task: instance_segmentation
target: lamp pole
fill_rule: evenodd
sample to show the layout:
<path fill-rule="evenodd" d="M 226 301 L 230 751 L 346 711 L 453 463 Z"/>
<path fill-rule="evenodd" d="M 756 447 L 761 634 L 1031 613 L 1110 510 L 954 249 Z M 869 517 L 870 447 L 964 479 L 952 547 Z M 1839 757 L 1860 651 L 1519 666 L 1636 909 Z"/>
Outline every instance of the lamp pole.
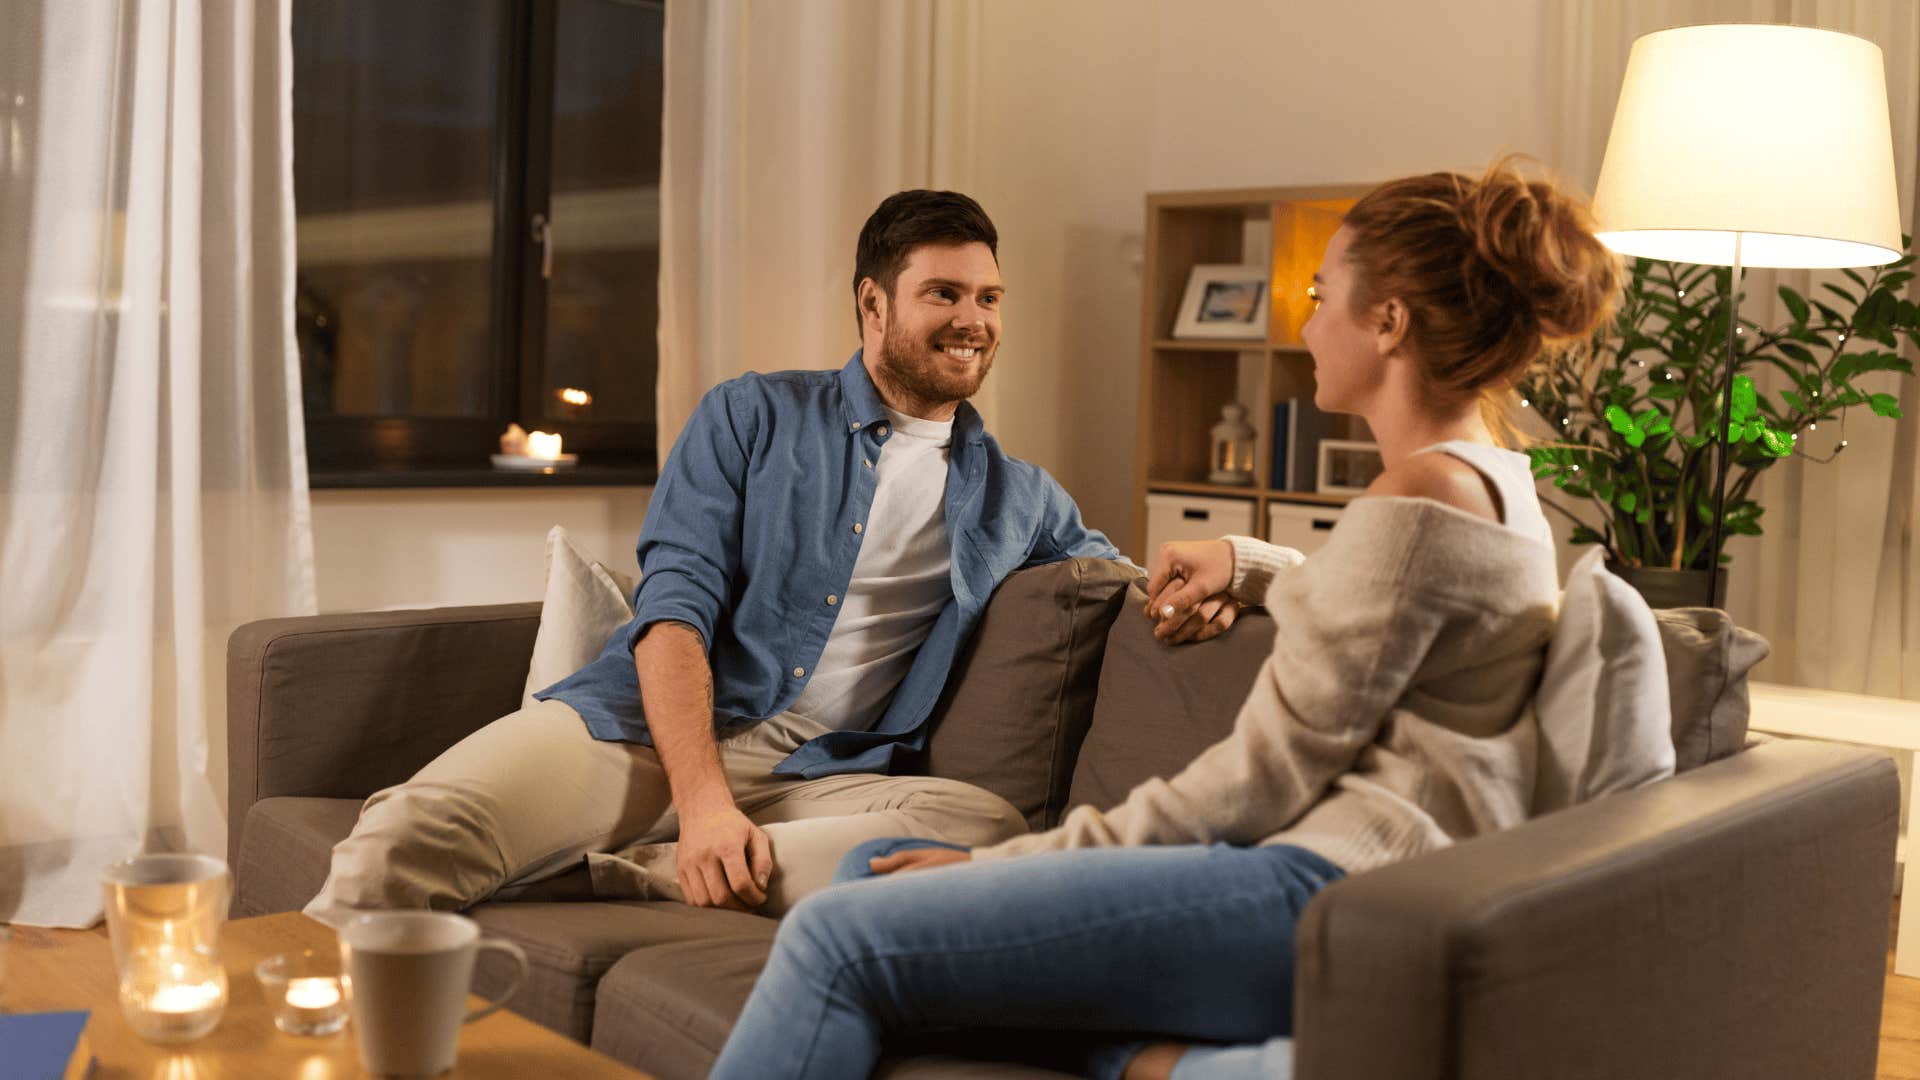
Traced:
<path fill-rule="evenodd" d="M 1726 481 L 1731 453 L 1730 423 L 1734 384 L 1737 370 L 1737 348 L 1738 312 L 1742 272 L 1742 232 L 1735 231 L 1733 259 L 1730 274 L 1729 307 L 1729 323 L 1727 333 L 1727 371 L 1723 391 L 1714 511 L 1707 582 L 1707 607 L 1721 607 L 1722 599 L 1719 595 L 1720 565 Z M 1683 506 L 1677 511 L 1683 515 L 1688 509 Z"/>

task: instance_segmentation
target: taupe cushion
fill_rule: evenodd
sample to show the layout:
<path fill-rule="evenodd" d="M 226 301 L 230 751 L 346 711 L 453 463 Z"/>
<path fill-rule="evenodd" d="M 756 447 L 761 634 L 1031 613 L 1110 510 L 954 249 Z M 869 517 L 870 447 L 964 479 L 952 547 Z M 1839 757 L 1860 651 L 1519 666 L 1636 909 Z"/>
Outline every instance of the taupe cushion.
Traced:
<path fill-rule="evenodd" d="M 635 951 L 614 965 L 600 981 L 592 1026 L 592 1048 L 665 1080 L 697 1080 L 707 1075 L 770 952 L 775 924 L 764 919 L 765 933 L 744 926 L 737 932 Z"/>
<path fill-rule="evenodd" d="M 1103 559 L 1077 558 L 1009 574 L 993 595 L 970 646 L 960 660 L 936 709 L 926 765 L 930 774 L 975 784 L 1001 796 L 1023 813 L 1031 829 L 1051 828 L 1063 814 L 1075 757 L 1092 721 L 1107 635 L 1137 574 L 1127 565 Z"/>
<path fill-rule="evenodd" d="M 1232 630 L 1208 642 L 1168 645 L 1152 636 L 1153 623 L 1142 614 L 1147 598 L 1138 585 L 1129 589 L 1124 610 L 1109 633 L 1091 729 L 1083 743 L 1070 788 L 1069 807 L 1087 804 L 1103 810 L 1118 803 L 1138 782 L 1175 773 L 1202 750 L 1227 735 L 1261 667 L 1271 653 L 1275 629 L 1272 617 L 1260 608 L 1242 612 Z"/>
<path fill-rule="evenodd" d="M 665 902 L 585 902 L 567 903 L 501 902 L 482 905 L 468 912 L 489 935 L 504 937 L 520 945 L 530 960 L 527 980 L 509 1005 L 510 1010 L 585 1044 L 594 1028 L 598 991 L 607 972 L 632 951 L 714 941 L 747 941 L 764 945 L 773 938 L 776 922 L 758 915 Z M 492 998 L 504 987 L 510 965 L 482 965 L 475 978 L 475 992 Z"/>
<path fill-rule="evenodd" d="M 1770 653 L 1770 645 L 1762 635 L 1734 625 L 1729 615 L 1721 609 L 1693 607 L 1655 610 L 1667 666 L 1677 773 L 1732 755 L 1744 746 L 1750 710 L 1747 674 Z"/>
<path fill-rule="evenodd" d="M 233 916 L 245 917 L 299 910 L 319 892 L 328 871 L 331 849 L 349 834 L 358 817 L 362 799 L 279 797 L 257 801 L 246 812 L 242 835 L 233 869 L 236 885 Z"/>
<path fill-rule="evenodd" d="M 593 1049 L 664 1080 L 698 1080 L 707 1076 L 770 953 L 773 935 L 752 933 L 755 928 L 744 927 L 707 938 L 639 949 L 618 962 L 600 982 L 593 1020 Z M 876 1080 L 1063 1080 L 1068 1074 L 1023 1062 L 1049 1060 L 1054 1036 L 985 1032 L 945 1034 L 888 1045 L 905 1056 L 884 1060 L 875 1072 Z"/>

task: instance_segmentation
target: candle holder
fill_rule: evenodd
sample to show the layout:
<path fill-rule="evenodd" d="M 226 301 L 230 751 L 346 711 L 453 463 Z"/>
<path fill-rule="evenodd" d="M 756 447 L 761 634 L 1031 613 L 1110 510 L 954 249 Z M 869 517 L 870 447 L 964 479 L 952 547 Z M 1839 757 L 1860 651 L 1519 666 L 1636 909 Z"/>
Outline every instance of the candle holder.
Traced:
<path fill-rule="evenodd" d="M 289 1034 L 311 1036 L 331 1035 L 344 1027 L 348 1018 L 346 985 L 337 956 L 309 951 L 273 955 L 256 966 L 255 974 L 273 1011 L 275 1026 Z"/>
<path fill-rule="evenodd" d="M 198 855 L 141 855 L 109 866 L 102 875 L 106 914 L 119 980 L 118 995 L 124 1016 L 137 1035 L 155 1043 L 186 1043 L 202 1037 L 218 1025 L 228 1001 L 228 978 L 218 955 L 218 937 L 231 896 L 231 877 L 224 861 Z"/>

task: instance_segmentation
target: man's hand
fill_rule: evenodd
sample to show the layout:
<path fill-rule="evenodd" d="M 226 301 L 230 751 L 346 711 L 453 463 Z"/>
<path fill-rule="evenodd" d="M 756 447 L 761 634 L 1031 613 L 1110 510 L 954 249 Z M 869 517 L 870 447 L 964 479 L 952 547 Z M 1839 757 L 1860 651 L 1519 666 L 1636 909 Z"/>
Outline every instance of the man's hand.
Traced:
<path fill-rule="evenodd" d="M 1210 640 L 1232 627 L 1241 606 L 1226 593 L 1234 572 L 1233 546 L 1225 540 L 1163 543 L 1154 556 L 1146 591 L 1149 597 L 1146 616 L 1156 622 L 1155 636 L 1170 644 Z"/>
<path fill-rule="evenodd" d="M 869 860 L 869 869 L 876 874 L 885 874 L 922 869 L 971 861 L 971 852 L 939 847 L 905 849 L 889 855 Z"/>
<path fill-rule="evenodd" d="M 686 904 L 699 907 L 720 907 L 744 911 L 764 904 L 773 864 L 768 835 L 735 807 L 730 807 L 682 818 L 677 851 L 677 877 Z"/>

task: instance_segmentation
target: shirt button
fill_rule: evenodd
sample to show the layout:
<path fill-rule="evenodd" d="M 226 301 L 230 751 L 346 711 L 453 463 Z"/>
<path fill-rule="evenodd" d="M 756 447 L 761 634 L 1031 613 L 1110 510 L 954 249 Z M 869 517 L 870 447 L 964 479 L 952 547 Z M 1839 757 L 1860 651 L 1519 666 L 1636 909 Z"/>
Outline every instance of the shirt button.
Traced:
<path fill-rule="evenodd" d="M 805 669 L 802 667 L 795 667 L 793 670 L 793 676 L 796 678 L 804 677 L 805 673 Z"/>
<path fill-rule="evenodd" d="M 875 430 L 875 434 L 883 438 L 889 433 L 885 424 L 877 426 Z"/>
<path fill-rule="evenodd" d="M 830 606 L 837 605 L 838 597 L 830 594 L 826 598 L 826 603 Z"/>
<path fill-rule="evenodd" d="M 871 470 L 873 467 L 873 462 L 869 459 L 863 459 L 863 464 L 867 469 Z"/>
<path fill-rule="evenodd" d="M 861 534 L 863 530 L 863 527 L 861 523 L 855 523 L 852 527 L 852 531 L 856 534 Z"/>
<path fill-rule="evenodd" d="M 858 422 L 854 422 L 850 424 L 850 430 L 857 431 L 862 427 L 862 424 Z"/>

